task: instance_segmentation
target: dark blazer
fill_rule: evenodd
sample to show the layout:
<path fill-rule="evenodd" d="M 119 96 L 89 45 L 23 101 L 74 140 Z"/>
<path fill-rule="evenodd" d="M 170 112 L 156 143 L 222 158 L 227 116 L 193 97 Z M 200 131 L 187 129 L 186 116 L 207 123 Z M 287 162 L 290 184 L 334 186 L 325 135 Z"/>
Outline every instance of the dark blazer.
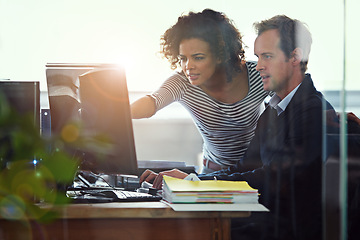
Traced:
<path fill-rule="evenodd" d="M 334 109 L 315 88 L 308 73 L 284 112 L 278 116 L 275 110 L 268 106 L 259 118 L 255 134 L 242 161 L 235 167 L 205 175 L 200 175 L 200 179 L 209 179 L 215 176 L 219 179 L 230 180 L 245 180 L 253 187 L 258 189 L 260 194 L 259 202 L 269 209 L 271 213 L 264 213 L 261 218 L 256 220 L 259 224 L 263 239 L 321 239 L 321 195 L 322 161 L 327 157 L 322 155 L 322 149 L 323 109 Z"/>

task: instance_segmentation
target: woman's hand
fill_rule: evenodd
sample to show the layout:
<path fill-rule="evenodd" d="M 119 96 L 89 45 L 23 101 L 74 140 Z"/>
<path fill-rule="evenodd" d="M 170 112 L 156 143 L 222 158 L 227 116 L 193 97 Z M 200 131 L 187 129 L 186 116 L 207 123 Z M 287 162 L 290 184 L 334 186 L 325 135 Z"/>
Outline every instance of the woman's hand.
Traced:
<path fill-rule="evenodd" d="M 163 177 L 164 175 L 173 177 L 177 178 L 182 179 L 188 176 L 188 174 L 177 169 L 174 169 L 166 171 L 161 172 L 158 174 L 148 169 L 144 171 L 144 172 L 140 177 L 140 183 L 144 182 L 142 181 L 152 182 L 153 186 L 153 188 L 160 189 L 162 188 L 162 183 Z"/>
<path fill-rule="evenodd" d="M 144 171 L 140 177 L 140 184 L 145 181 L 151 183 L 155 180 L 154 179 L 159 175 L 151 170 L 148 169 Z"/>
<path fill-rule="evenodd" d="M 348 112 L 347 115 L 347 119 L 355 122 L 359 124 L 360 126 L 360 120 L 354 113 L 350 112 Z"/>

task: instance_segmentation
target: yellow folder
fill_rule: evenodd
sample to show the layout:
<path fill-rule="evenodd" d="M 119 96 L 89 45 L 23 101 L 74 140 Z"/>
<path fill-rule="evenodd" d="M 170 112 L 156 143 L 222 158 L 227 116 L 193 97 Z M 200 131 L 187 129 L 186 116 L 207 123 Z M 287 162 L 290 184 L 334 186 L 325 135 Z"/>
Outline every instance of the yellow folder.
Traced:
<path fill-rule="evenodd" d="M 249 185 L 246 181 L 231 181 L 215 180 L 211 180 L 193 181 L 175 178 L 168 176 L 163 176 L 164 185 L 172 192 L 250 192 L 258 192 L 258 190 L 251 187 Z"/>

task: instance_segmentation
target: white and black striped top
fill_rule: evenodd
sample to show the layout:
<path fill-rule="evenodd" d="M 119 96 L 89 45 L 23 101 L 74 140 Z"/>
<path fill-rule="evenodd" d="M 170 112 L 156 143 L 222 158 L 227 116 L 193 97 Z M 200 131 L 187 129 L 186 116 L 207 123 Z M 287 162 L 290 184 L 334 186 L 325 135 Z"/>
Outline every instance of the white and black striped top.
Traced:
<path fill-rule="evenodd" d="M 224 166 L 234 165 L 244 154 L 253 135 L 260 112 L 259 107 L 268 93 L 263 90 L 263 86 L 260 75 L 255 68 L 257 63 L 253 62 L 247 62 L 246 65 L 248 70 L 249 82 L 249 91 L 247 96 L 238 102 L 231 104 L 219 102 L 208 95 L 198 86 L 191 85 L 187 78 L 179 73 L 176 73 L 167 79 L 158 90 L 150 94 L 155 100 L 157 111 L 175 101 L 177 101 L 185 107 L 190 113 L 203 139 L 203 158 L 214 162 Z"/>

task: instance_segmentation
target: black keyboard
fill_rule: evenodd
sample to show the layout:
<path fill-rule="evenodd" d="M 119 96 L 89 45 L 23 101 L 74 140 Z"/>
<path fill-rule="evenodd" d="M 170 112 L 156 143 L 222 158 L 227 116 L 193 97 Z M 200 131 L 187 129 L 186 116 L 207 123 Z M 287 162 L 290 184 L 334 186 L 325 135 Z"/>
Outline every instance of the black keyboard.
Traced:
<path fill-rule="evenodd" d="M 153 195 L 146 193 L 142 193 L 131 191 L 122 191 L 114 190 L 115 194 L 116 192 L 117 198 L 119 201 L 123 200 L 132 201 L 130 200 L 139 201 L 158 201 L 162 199 L 161 197 L 157 195 Z"/>
<path fill-rule="evenodd" d="M 135 191 L 116 190 L 82 189 L 83 190 L 68 191 L 68 195 L 72 200 L 72 202 L 77 203 L 90 203 L 113 202 L 134 202 L 155 201 L 159 201 L 163 198 L 158 195 L 154 195 L 146 193 L 135 192 Z"/>

